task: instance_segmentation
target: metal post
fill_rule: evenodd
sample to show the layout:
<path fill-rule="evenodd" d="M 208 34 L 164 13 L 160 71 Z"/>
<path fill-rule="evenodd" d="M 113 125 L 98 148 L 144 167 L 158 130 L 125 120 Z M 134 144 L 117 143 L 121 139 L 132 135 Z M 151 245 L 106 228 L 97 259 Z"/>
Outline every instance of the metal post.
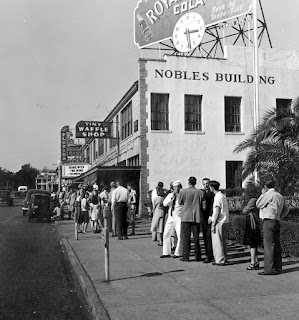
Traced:
<path fill-rule="evenodd" d="M 259 0 L 254 0 L 253 3 L 253 18 L 254 22 L 253 26 L 254 32 L 254 130 L 256 131 L 258 127 L 259 123 L 259 78 L 258 49 L 258 32 L 257 27 L 258 29 L 257 22 L 257 1 Z M 254 175 L 254 179 L 256 183 L 258 180 L 258 173 L 255 169 Z"/>
<path fill-rule="evenodd" d="M 104 227 L 102 230 L 102 236 L 105 253 L 105 278 L 108 283 L 110 281 L 110 277 L 109 258 L 109 230 L 108 221 L 110 214 L 111 216 L 111 211 L 109 207 L 110 206 L 105 206 L 103 210 L 104 222 Z"/>

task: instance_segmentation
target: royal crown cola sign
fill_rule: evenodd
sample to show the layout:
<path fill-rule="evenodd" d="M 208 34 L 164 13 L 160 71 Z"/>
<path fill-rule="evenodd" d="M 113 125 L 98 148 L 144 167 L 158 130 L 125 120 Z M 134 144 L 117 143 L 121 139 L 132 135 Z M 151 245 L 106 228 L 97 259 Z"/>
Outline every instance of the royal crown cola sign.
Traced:
<path fill-rule="evenodd" d="M 206 27 L 214 25 L 249 13 L 252 9 L 253 0 L 141 0 L 135 9 L 134 14 L 134 39 L 135 43 L 140 49 L 148 46 L 168 39 L 172 37 L 174 28 L 179 19 L 186 14 L 195 12 L 201 15 L 204 21 Z"/>

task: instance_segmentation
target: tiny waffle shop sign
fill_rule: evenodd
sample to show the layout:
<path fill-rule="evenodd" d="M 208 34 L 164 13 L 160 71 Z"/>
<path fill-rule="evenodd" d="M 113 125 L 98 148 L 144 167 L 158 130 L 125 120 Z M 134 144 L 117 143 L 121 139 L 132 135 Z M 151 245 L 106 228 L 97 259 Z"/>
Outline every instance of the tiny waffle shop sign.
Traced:
<path fill-rule="evenodd" d="M 76 138 L 111 138 L 111 125 L 109 122 L 105 122 L 85 121 L 79 121 L 76 125 Z"/>

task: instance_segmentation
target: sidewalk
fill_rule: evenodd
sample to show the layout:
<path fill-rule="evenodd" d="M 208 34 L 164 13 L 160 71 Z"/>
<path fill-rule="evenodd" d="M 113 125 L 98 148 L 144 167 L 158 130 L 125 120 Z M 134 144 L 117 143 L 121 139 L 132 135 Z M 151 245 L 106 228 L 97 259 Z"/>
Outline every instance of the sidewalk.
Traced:
<path fill-rule="evenodd" d="M 79 239 L 75 241 L 74 228 L 74 221 L 65 221 L 55 222 L 62 237 L 62 243 L 78 277 L 88 303 L 92 307 L 94 319 L 131 320 L 151 320 L 155 319 L 172 320 L 198 320 L 226 320 L 230 319 L 241 320 L 280 320 L 297 319 L 299 312 L 299 260 L 291 259 L 283 259 L 283 273 L 277 276 L 260 276 L 257 271 L 246 271 L 250 257 L 249 251 L 240 245 L 228 245 L 229 260 L 232 264 L 228 266 L 215 266 L 201 262 L 183 262 L 178 259 L 168 258 L 161 259 L 162 248 L 152 241 L 149 230 L 150 222 L 140 218 L 136 222 L 136 235 L 122 241 L 110 237 L 110 283 L 105 283 L 104 260 L 104 248 L 102 243 L 101 234 L 94 234 L 91 230 L 86 234 L 79 234 Z M 262 256 L 259 256 L 263 267 Z"/>

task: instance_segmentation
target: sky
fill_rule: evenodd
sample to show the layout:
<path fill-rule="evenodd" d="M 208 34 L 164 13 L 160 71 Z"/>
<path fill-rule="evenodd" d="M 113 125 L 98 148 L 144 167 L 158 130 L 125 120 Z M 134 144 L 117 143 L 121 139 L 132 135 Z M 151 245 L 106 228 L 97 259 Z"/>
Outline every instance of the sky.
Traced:
<path fill-rule="evenodd" d="M 124 94 L 138 78 L 138 60 L 141 56 L 141 52 L 135 45 L 133 39 L 133 12 L 139 0 L 0 0 L 0 158 L 0 167 L 16 173 L 24 163 L 29 163 L 36 168 L 55 168 L 60 156 L 60 129 L 67 124 L 73 129 L 79 120 L 91 120 L 102 121 L 115 106 Z M 299 2 L 292 0 L 279 1 L 261 0 L 273 47 L 287 49 L 299 50 L 298 30 L 299 24 L 298 16 Z"/>

